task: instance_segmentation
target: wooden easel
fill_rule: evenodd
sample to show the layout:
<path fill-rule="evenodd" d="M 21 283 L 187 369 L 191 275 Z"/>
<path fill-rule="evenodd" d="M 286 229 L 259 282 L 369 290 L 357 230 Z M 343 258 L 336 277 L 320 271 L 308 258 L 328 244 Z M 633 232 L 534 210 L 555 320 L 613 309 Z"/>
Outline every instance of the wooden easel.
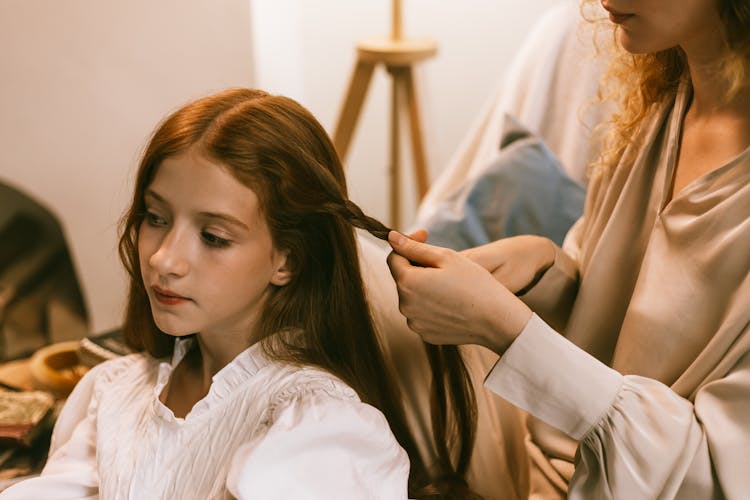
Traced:
<path fill-rule="evenodd" d="M 429 188 L 428 172 L 420 119 L 417 94 L 413 74 L 413 65 L 435 55 L 437 51 L 437 43 L 429 39 L 404 39 L 402 35 L 401 0 L 393 0 L 392 32 L 390 38 L 365 40 L 357 43 L 357 60 L 333 135 L 333 141 L 343 163 L 346 156 L 371 79 L 375 67 L 382 63 L 392 78 L 390 149 L 390 217 L 392 226 L 397 229 L 400 224 L 401 177 L 399 152 L 400 148 L 399 118 L 401 107 L 405 102 L 408 111 L 412 151 L 414 162 L 417 193 L 420 201 Z M 402 100 L 402 93 L 406 100 Z"/>

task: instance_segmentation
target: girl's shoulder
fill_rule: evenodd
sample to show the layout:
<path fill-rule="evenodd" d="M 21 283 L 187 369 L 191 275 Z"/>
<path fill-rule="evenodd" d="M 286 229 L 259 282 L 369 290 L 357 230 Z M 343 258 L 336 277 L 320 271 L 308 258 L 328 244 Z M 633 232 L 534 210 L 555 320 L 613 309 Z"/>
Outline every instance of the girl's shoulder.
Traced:
<path fill-rule="evenodd" d="M 354 389 L 335 375 L 319 367 L 307 365 L 297 365 L 281 362 L 274 362 L 268 367 L 275 372 L 273 378 L 277 380 L 269 394 L 271 415 L 280 409 L 295 403 L 316 400 L 335 400 L 351 402 L 357 404 L 361 404 L 361 400 Z"/>

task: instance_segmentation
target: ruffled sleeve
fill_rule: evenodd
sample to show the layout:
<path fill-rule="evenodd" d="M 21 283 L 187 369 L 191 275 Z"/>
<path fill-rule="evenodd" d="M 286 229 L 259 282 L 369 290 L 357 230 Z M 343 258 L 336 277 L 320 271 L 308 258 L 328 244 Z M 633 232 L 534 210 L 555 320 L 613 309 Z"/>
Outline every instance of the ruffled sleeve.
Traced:
<path fill-rule="evenodd" d="M 575 473 L 569 485 L 568 497 L 573 499 L 668 498 L 746 498 L 750 487 L 750 436 L 745 429 L 750 419 L 750 355 L 745 354 L 727 375 L 703 386 L 697 392 L 693 403 L 658 381 L 634 375 L 623 376 L 572 344 L 535 316 L 488 375 L 485 384 L 492 391 L 580 441 Z"/>
<path fill-rule="evenodd" d="M 409 471 L 408 457 L 394 437 L 383 414 L 374 408 L 355 399 L 345 399 L 323 391 L 308 391 L 295 395 L 276 409 L 268 430 L 259 437 L 243 445 L 234 456 L 227 481 L 229 491 L 239 499 L 267 500 L 283 498 L 309 499 L 353 498 L 394 500 L 407 498 L 407 486 Z"/>
<path fill-rule="evenodd" d="M 20 482 L 3 491 L 0 496 L 3 500 L 18 499 L 98 499 L 98 477 L 96 463 L 96 417 L 97 399 L 94 394 L 95 383 L 104 366 L 99 365 L 87 373 L 78 383 L 67 400 L 58 418 L 53 432 L 48 460 L 40 476 Z"/>

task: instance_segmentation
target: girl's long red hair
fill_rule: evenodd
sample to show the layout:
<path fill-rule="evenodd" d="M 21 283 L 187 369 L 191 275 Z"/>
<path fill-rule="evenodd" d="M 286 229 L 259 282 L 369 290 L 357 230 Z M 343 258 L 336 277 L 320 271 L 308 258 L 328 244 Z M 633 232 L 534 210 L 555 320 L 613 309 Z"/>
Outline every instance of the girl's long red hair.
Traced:
<path fill-rule="evenodd" d="M 474 498 L 464 479 L 474 442 L 477 406 L 468 374 L 456 347 L 426 346 L 433 374 L 432 413 L 434 447 L 439 453 L 435 463 L 425 463 L 418 454 L 414 439 L 407 425 L 401 391 L 385 359 L 368 307 L 359 266 L 354 225 L 384 238 L 389 229 L 374 219 L 366 216 L 347 196 L 343 167 L 325 130 L 307 110 L 291 99 L 248 89 L 233 89 L 192 102 L 169 116 L 156 130 L 146 150 L 138 170 L 132 203 L 123 220 L 119 252 L 131 279 L 123 331 L 127 343 L 158 358 L 171 355 L 175 339 L 158 330 L 152 318 L 149 303 L 140 276 L 137 239 L 144 208 L 144 192 L 164 159 L 196 146 L 206 157 L 226 167 L 236 178 L 256 192 L 276 248 L 287 250 L 294 277 L 288 285 L 274 289 L 261 316 L 259 336 L 267 353 L 276 359 L 318 366 L 334 374 L 355 389 L 363 401 L 381 410 L 411 461 L 410 496 L 422 498 Z M 281 334 L 285 332 L 304 332 L 303 340 Z"/>

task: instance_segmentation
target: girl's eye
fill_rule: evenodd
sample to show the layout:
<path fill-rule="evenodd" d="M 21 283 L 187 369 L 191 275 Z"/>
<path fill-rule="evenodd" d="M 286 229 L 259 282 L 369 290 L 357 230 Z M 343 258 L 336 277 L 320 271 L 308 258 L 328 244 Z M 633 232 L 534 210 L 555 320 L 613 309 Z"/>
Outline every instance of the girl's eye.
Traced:
<path fill-rule="evenodd" d="M 151 211 L 146 211 L 145 218 L 148 224 L 155 227 L 161 227 L 166 225 L 167 223 L 166 219 Z"/>
<path fill-rule="evenodd" d="M 220 237 L 210 232 L 206 231 L 201 231 L 201 237 L 207 245 L 212 247 L 221 248 L 229 246 L 230 240 Z"/>

